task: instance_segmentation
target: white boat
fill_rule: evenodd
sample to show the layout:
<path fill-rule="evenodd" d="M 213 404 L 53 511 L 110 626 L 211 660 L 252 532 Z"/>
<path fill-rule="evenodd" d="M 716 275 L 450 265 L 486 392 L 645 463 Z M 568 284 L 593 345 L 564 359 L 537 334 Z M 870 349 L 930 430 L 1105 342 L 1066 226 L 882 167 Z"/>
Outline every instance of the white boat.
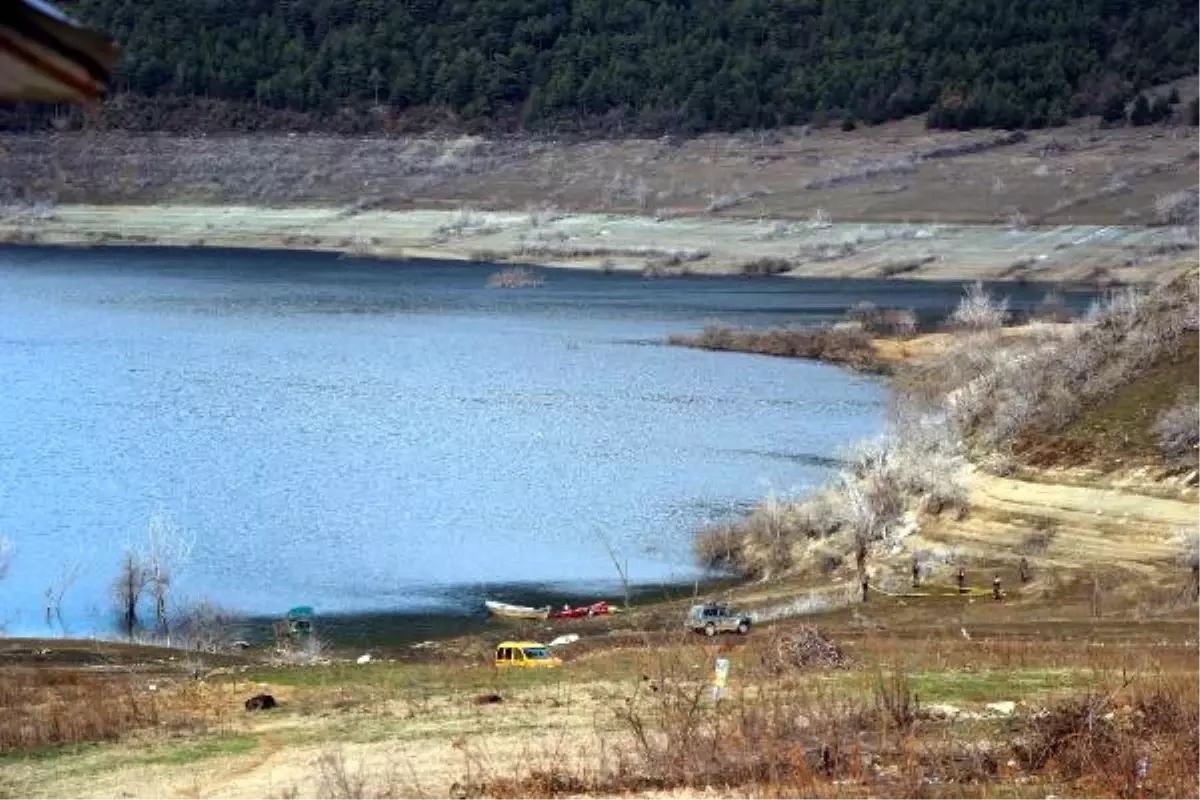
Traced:
<path fill-rule="evenodd" d="M 494 615 L 511 618 L 545 620 L 549 615 L 550 611 L 549 607 L 536 608 L 516 605 L 489 600 L 484 603 L 489 612 Z"/>

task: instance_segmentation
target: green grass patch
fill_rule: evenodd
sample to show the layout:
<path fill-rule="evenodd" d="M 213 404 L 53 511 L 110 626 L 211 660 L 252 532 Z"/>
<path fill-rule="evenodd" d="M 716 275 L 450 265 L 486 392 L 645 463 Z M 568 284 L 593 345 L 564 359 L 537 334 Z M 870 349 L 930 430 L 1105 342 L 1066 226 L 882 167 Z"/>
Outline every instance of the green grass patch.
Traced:
<path fill-rule="evenodd" d="M 254 737 L 238 736 L 205 741 L 176 748 L 147 756 L 138 760 L 138 763 L 149 765 L 162 765 L 177 766 L 217 757 L 245 755 L 253 751 L 257 746 L 257 741 Z"/>
<path fill-rule="evenodd" d="M 1161 458 L 1153 428 L 1160 414 L 1177 403 L 1180 397 L 1196 398 L 1200 385 L 1200 341 L 1189 335 L 1175 352 L 1162 357 L 1110 395 L 1084 411 L 1062 431 L 1056 434 L 1040 433 L 1018 444 L 1018 450 L 1023 451 L 1030 462 L 1038 466 L 1072 466 L 1090 463 L 1110 467 L 1135 461 L 1158 462 Z"/>
<path fill-rule="evenodd" d="M 1068 670 L 1042 670 L 1004 669 L 976 672 L 954 671 L 920 672 L 911 675 L 912 688 L 920 700 L 932 702 L 958 701 L 963 702 L 985 702 L 1009 700 L 1014 701 L 1077 686 L 1084 682 L 1084 676 Z"/>
<path fill-rule="evenodd" d="M 317 689 L 375 689 L 398 692 L 410 689 L 453 691 L 481 691 L 506 688 L 513 689 L 555 685 L 574 682 L 635 677 L 639 671 L 639 654 L 625 654 L 621 653 L 568 661 L 558 669 L 498 669 L 489 665 L 460 665 L 373 663 L 363 665 L 338 663 L 307 667 L 297 666 L 257 669 L 235 675 L 225 676 L 226 680 L 257 682 L 269 685 Z"/>
<path fill-rule="evenodd" d="M 0 752 L 0 767 L 15 764 L 24 761 L 42 761 L 85 754 L 95 750 L 102 745 L 98 742 L 75 742 L 67 744 L 47 746 L 22 750 L 12 750 Z"/>

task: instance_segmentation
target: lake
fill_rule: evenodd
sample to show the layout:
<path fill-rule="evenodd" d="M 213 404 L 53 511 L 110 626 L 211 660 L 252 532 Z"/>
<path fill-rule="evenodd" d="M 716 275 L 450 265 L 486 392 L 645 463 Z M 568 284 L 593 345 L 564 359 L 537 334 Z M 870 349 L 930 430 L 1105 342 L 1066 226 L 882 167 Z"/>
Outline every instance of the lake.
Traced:
<path fill-rule="evenodd" d="M 482 598 L 561 597 L 584 601 L 614 589 L 612 551 L 642 588 L 689 582 L 700 576 L 691 557 L 691 535 L 706 522 L 733 516 L 767 493 L 799 494 L 823 481 L 844 446 L 881 430 L 884 389 L 878 381 L 823 364 L 665 347 L 665 335 L 716 323 L 751 326 L 831 321 L 859 299 L 917 309 L 925 319 L 939 318 L 958 301 L 961 285 L 915 282 L 689 278 L 649 281 L 639 276 L 544 270 L 541 287 L 509 290 L 485 286 L 494 265 L 348 260 L 325 254 L 149 249 L 71 250 L 8 247 L 0 250 L 0 532 L 13 543 L 11 570 L 0 587 L 0 619 L 9 635 L 96 634 L 114 629 L 111 586 L 125 548 L 144 546 L 151 519 L 176 531 L 191 549 L 172 586 L 179 600 L 211 602 L 252 615 L 277 615 L 294 605 L 312 604 L 320 614 L 480 614 Z M 62 621 L 46 624 L 46 590 L 62 593 Z M 1039 301 L 1044 289 L 1004 288 L 1019 308 Z M 1070 293 L 1075 308 L 1088 298 Z"/>

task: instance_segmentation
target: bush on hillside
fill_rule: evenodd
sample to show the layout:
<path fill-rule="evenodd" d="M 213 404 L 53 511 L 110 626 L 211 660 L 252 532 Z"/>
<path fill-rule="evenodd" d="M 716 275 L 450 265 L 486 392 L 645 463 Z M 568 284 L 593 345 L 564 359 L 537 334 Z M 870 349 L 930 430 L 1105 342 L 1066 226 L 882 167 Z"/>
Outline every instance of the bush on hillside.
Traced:
<path fill-rule="evenodd" d="M 1184 395 L 1175 404 L 1160 414 L 1154 425 L 1154 431 L 1163 457 L 1172 468 L 1179 470 L 1198 468 L 1198 449 L 1200 449 L 1200 410 L 1195 396 Z"/>
<path fill-rule="evenodd" d="M 1008 302 L 1006 297 L 998 299 L 985 290 L 981 282 L 977 282 L 967 287 L 961 300 L 949 319 L 950 324 L 957 328 L 974 331 L 985 331 L 1001 327 L 1008 316 Z"/>

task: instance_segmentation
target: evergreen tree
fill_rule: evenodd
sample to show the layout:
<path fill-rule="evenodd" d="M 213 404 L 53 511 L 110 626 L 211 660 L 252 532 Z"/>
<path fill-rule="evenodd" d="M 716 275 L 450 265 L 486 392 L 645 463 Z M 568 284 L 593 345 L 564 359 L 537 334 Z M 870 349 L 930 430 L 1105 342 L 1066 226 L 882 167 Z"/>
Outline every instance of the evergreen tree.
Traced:
<path fill-rule="evenodd" d="M 199 0 L 74 0 L 72 11 L 114 36 L 123 47 L 114 82 L 121 102 L 108 104 L 105 117 L 120 125 L 214 128 L 234 119 L 255 127 L 371 125 L 403 112 L 449 112 L 464 125 L 615 131 L 617 126 L 640 125 L 647 132 L 680 127 L 696 132 L 794 123 L 824 113 L 871 124 L 922 113 L 931 128 L 1009 127 L 1061 124 L 1062 119 L 1101 111 L 1109 124 L 1125 119 L 1124 98 L 1108 96 L 1098 108 L 1092 87 L 1150 86 L 1193 74 L 1200 55 L 1200 14 L 1194 0 L 905 0 L 493 0 Z"/>
<path fill-rule="evenodd" d="M 1124 122 L 1126 118 L 1126 103 L 1124 97 L 1118 94 L 1113 94 L 1106 100 L 1101 113 L 1101 118 L 1104 123 L 1112 124 Z"/>
<path fill-rule="evenodd" d="M 1154 120 L 1150 104 L 1145 94 L 1139 94 L 1135 100 L 1129 115 L 1129 121 L 1134 126 L 1143 126 L 1151 124 Z"/>
<path fill-rule="evenodd" d="M 1171 103 L 1165 95 L 1159 95 L 1155 99 L 1150 109 L 1150 118 L 1153 123 L 1168 121 L 1172 115 Z"/>

